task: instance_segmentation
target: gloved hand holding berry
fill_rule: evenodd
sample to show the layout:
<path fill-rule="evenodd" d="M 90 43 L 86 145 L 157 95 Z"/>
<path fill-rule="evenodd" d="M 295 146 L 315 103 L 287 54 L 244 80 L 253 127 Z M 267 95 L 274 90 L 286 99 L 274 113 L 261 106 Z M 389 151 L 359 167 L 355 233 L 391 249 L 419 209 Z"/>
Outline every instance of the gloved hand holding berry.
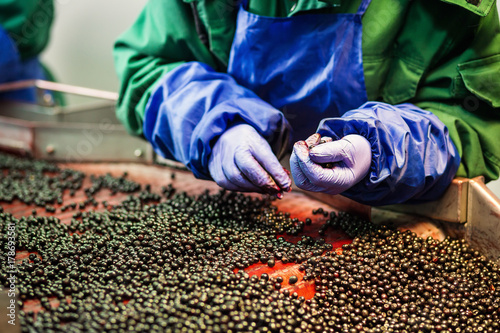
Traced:
<path fill-rule="evenodd" d="M 351 187 L 365 177 L 369 170 L 371 162 L 371 146 L 367 139 L 359 135 L 354 134 L 348 135 L 341 139 L 336 141 L 326 140 L 326 142 L 319 144 L 321 137 L 319 134 L 313 134 L 305 141 L 300 141 L 295 143 L 291 159 L 291 171 L 297 186 L 305 190 L 333 194 L 338 194 L 343 192 Z"/>

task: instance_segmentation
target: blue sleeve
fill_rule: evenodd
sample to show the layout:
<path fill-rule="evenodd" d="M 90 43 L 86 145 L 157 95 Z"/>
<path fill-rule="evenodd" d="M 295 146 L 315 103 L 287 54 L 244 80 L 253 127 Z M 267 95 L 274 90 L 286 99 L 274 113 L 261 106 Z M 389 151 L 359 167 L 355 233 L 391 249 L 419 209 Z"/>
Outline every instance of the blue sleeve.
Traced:
<path fill-rule="evenodd" d="M 156 152 L 162 156 L 182 162 L 190 169 L 197 178 L 206 179 L 211 179 L 208 169 L 208 161 L 212 147 L 219 136 L 228 128 L 235 124 L 244 123 L 251 125 L 269 142 L 275 153 L 286 148 L 290 132 L 288 123 L 281 112 L 262 100 L 251 91 L 237 84 L 229 74 L 216 72 L 207 65 L 197 62 L 189 62 L 178 67 L 166 74 L 157 85 L 150 98 L 146 107 L 143 128 L 145 137 L 153 146 Z"/>
<path fill-rule="evenodd" d="M 14 41 L 4 29 L 0 25 L 0 83 L 37 79 L 45 79 L 45 73 L 37 57 L 30 58 L 22 61 L 16 45 Z M 0 93 L 0 100 L 13 100 L 24 101 L 33 103 L 37 101 L 37 92 L 35 88 L 26 88 Z"/>
<path fill-rule="evenodd" d="M 358 109 L 347 112 L 340 118 L 330 118 L 322 120 L 318 128 L 318 133 L 335 139 L 339 139 L 349 134 L 358 134 L 364 136 L 371 143 L 372 151 L 372 161 L 369 174 L 361 181 L 342 194 L 356 201 L 374 206 L 401 203 L 417 203 L 439 199 L 452 180 L 459 166 L 460 158 L 457 150 L 450 138 L 446 126 L 432 113 L 421 109 L 411 104 L 403 104 L 394 106 L 383 103 L 373 102 L 368 102 Z"/>

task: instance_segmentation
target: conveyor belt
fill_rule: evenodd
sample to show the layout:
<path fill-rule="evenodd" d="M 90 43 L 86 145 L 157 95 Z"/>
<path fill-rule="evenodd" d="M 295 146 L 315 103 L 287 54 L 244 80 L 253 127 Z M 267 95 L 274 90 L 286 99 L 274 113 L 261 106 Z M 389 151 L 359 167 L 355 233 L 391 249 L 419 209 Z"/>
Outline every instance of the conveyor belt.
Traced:
<path fill-rule="evenodd" d="M 450 312 L 458 311 L 461 315 L 471 319 L 461 323 L 458 318 L 449 321 L 442 327 L 471 327 L 481 325 L 481 312 L 487 313 L 492 318 L 497 318 L 500 311 L 493 299 L 500 289 L 498 284 L 500 280 L 497 273 L 498 269 L 474 251 L 469 249 L 463 242 L 446 241 L 442 244 L 432 239 L 417 239 L 413 233 L 400 233 L 385 229 L 367 229 L 373 232 L 368 239 L 357 238 L 357 245 L 344 247 L 345 252 L 341 249 L 342 245 L 350 243 L 351 239 L 344 233 L 331 227 L 324 231 L 322 227 L 328 219 L 334 219 L 336 214 L 330 215 L 326 212 L 335 211 L 332 207 L 315 200 L 299 192 L 286 193 L 284 200 L 277 200 L 273 202 L 279 211 L 289 212 L 291 218 L 296 218 L 302 221 L 311 218 L 299 236 L 277 235 L 276 237 L 284 237 L 288 242 L 295 243 L 304 235 L 310 236 L 316 239 L 322 238 L 331 245 L 333 251 L 318 258 L 324 248 L 315 247 L 315 255 L 309 255 L 307 262 L 298 260 L 302 264 L 292 263 L 284 263 L 279 260 L 273 265 L 266 264 L 264 259 L 251 260 L 256 264 L 248 266 L 241 264 L 245 272 L 252 276 L 261 276 L 265 273 L 269 275 L 270 279 L 260 279 L 237 278 L 240 284 L 264 282 L 263 286 L 272 279 L 272 285 L 277 281 L 277 286 L 266 284 L 272 289 L 275 296 L 271 296 L 257 304 L 265 305 L 272 301 L 275 306 L 279 304 L 281 298 L 299 302 L 295 306 L 303 312 L 306 317 L 298 319 L 303 323 L 297 323 L 294 317 L 287 316 L 292 321 L 284 323 L 280 320 L 287 312 L 286 308 L 276 309 L 278 314 L 273 323 L 266 322 L 264 326 L 275 327 L 272 331 L 278 332 L 280 327 L 303 327 L 302 331 L 308 331 L 321 329 L 322 325 L 312 326 L 318 324 L 313 317 L 324 311 L 319 320 L 332 320 L 327 324 L 331 329 L 350 328 L 355 328 L 358 333 L 364 330 L 358 323 L 362 322 L 372 328 L 379 324 L 384 326 L 389 316 L 394 315 L 405 319 L 391 319 L 387 321 L 391 325 L 406 325 L 409 315 L 406 311 L 416 311 L 418 305 L 422 309 L 431 305 L 434 312 L 442 306 L 451 307 Z M 148 184 L 152 192 L 160 193 L 170 185 L 174 185 L 178 192 L 184 191 L 190 195 L 202 194 L 206 191 L 215 193 L 220 189 L 212 182 L 196 180 L 189 172 L 170 169 L 163 167 L 132 164 L 61 164 L 60 166 L 82 171 L 87 174 L 104 175 L 108 173 L 116 177 L 120 177 L 126 172 L 127 178 L 143 185 Z M 79 208 L 61 211 L 61 205 L 66 206 L 71 203 L 79 204 L 88 198 L 82 190 L 90 187 L 92 183 L 89 178 L 85 178 L 81 189 L 75 192 L 73 196 L 65 192 L 63 203 L 54 205 L 55 212 L 51 213 L 42 208 L 35 208 L 37 216 L 53 216 L 59 218 L 62 222 L 67 224 L 71 222 L 74 213 L 80 212 Z M 480 297 L 486 306 L 476 302 L 471 305 L 461 305 L 461 309 L 456 309 L 459 303 L 454 303 L 455 295 L 461 294 L 457 288 L 462 286 L 455 286 L 451 283 L 455 278 L 462 281 L 460 274 L 467 274 L 466 279 L 472 279 L 479 287 L 478 291 L 474 290 L 475 297 Z M 93 197 L 98 206 L 88 205 L 80 210 L 87 211 L 102 211 L 114 205 L 118 205 L 130 196 L 125 193 L 114 194 L 108 190 L 104 189 L 96 193 Z M 38 313 L 37 317 L 47 316 L 48 312 L 41 313 L 42 306 L 49 307 L 65 307 L 69 305 L 58 303 L 65 299 L 62 293 L 58 298 L 50 297 L 44 303 L 32 298 L 25 301 L 23 310 Z M 220 300 L 213 304 L 216 308 L 220 304 L 227 304 L 227 311 L 231 312 L 230 308 L 236 306 L 248 316 L 251 310 L 242 310 L 241 305 L 244 301 L 252 298 L 252 287 L 241 285 L 242 290 L 246 292 L 238 295 L 239 305 L 232 304 L 230 299 Z M 16 217 L 28 216 L 33 213 L 33 207 L 17 201 L 7 204 L 2 204 L 4 211 L 12 214 Z M 182 313 L 175 312 L 182 308 L 183 299 L 181 295 L 185 293 L 190 295 L 185 298 L 184 302 L 198 301 L 188 288 L 181 287 L 174 292 L 180 292 L 175 301 L 181 308 L 162 308 L 175 314 L 178 321 Z M 421 235 L 433 235 L 437 238 L 442 236 L 437 229 L 430 225 L 418 225 L 402 227 L 418 230 Z M 137 303 L 128 303 L 140 299 L 142 295 L 134 295 L 120 300 L 127 309 L 133 309 Z M 76 297 L 72 300 L 70 296 L 66 296 L 66 303 L 80 302 L 79 311 L 83 312 L 88 316 L 91 310 L 83 310 L 82 298 L 73 293 Z M 77 323 L 77 312 L 70 312 L 61 320 L 65 323 Z M 481 267 L 491 278 L 486 285 L 483 279 L 477 279 L 478 274 L 477 267 Z M 418 319 L 423 328 L 434 327 L 441 327 L 440 324 L 426 322 L 425 314 Z M 88 320 L 87 324 L 96 324 L 102 329 L 113 322 L 102 319 L 98 321 Z M 210 323 L 212 316 L 217 319 L 226 316 L 222 314 L 207 312 L 205 316 L 206 323 Z M 98 257 L 94 257 L 93 268 L 98 268 L 102 264 L 98 260 L 102 257 L 104 252 L 98 252 Z M 473 260 L 468 263 L 460 258 L 454 257 L 457 253 L 464 253 Z M 18 252 L 16 258 L 18 262 L 30 255 L 26 252 Z M 230 325 L 245 327 L 250 323 L 243 324 L 239 318 Z M 402 254 L 408 244 L 411 252 L 408 259 Z M 498 323 L 492 324 L 491 320 L 486 319 L 485 324 L 495 328 L 499 328 Z M 140 242 L 136 244 L 139 238 L 134 238 L 134 248 L 142 251 Z M 424 277 L 425 273 L 431 277 L 436 273 L 440 280 L 432 278 L 427 281 Z M 140 215 L 143 217 L 134 221 L 149 221 L 149 215 Z M 458 275 L 454 275 L 454 265 L 459 265 L 460 269 Z M 177 320 L 175 328 L 185 325 L 192 325 L 188 322 L 180 324 Z M 212 209 L 212 205 L 220 203 L 218 196 L 216 201 L 210 202 L 209 208 Z M 265 239 L 266 238 L 243 238 L 255 244 L 255 239 Z M 441 271 L 435 268 L 438 263 L 445 273 L 441 278 Z M 291 276 L 297 277 L 297 282 L 288 283 Z M 125 220 L 119 219 L 114 222 L 117 227 Z M 160 219 L 156 226 L 163 226 L 165 220 Z M 213 237 L 211 233 L 205 233 L 211 243 Z M 304 270 L 310 274 L 308 280 L 304 279 Z M 440 285 L 441 291 L 434 291 L 439 282 L 444 284 Z M 342 219 L 351 225 L 354 219 Z M 170 295 L 166 293 L 161 295 L 167 301 Z M 245 196 L 242 201 L 246 206 L 249 202 Z M 365 228 L 368 224 L 363 222 L 357 225 Z M 196 313 L 192 312 L 191 320 L 196 320 Z M 171 275 L 175 279 L 175 272 L 168 268 Z M 198 311 L 195 304 L 189 311 Z M 202 327 L 207 324 L 196 324 L 192 327 Z M 332 269 L 332 264 L 341 265 L 336 269 Z M 400 282 L 401 286 L 401 295 L 397 295 Z M 223 207 L 231 209 L 233 202 Z M 168 232 L 177 230 L 174 224 Z M 157 206 L 153 205 L 153 209 L 160 209 L 161 204 Z M 83 260 L 83 256 L 78 259 L 70 258 L 74 261 Z M 233 285 L 231 290 L 239 290 L 237 286 Z M 265 314 L 262 312 L 256 312 L 253 316 Z M 32 256 L 30 260 L 36 263 L 37 259 Z M 410 296 L 419 302 L 412 303 Z M 276 219 L 277 217 L 268 211 L 269 215 Z M 370 312 L 373 306 L 378 312 Z M 121 310 L 116 307 L 118 312 L 125 311 L 125 307 Z M 68 236 L 63 233 L 63 237 L 68 241 Z M 97 220 L 96 226 L 100 225 L 101 220 Z M 103 200 L 107 203 L 105 208 L 102 204 Z M 273 233 L 271 243 L 276 239 Z M 378 258 L 375 251 L 379 251 L 380 258 Z M 410 280 L 409 287 L 404 280 Z M 414 293 L 421 288 L 421 294 Z M 52 258 L 46 263 L 53 264 Z M 403 307 L 398 306 L 401 302 L 405 303 Z M 230 255 L 219 252 L 225 257 Z M 109 284 L 104 283 L 99 285 L 105 285 L 109 288 Z M 193 201 L 186 207 L 192 207 Z M 408 296 L 408 300 L 404 301 L 404 296 Z M 403 289 L 408 294 L 402 295 Z M 152 316 L 153 321 L 159 317 Z M 145 213 L 144 206 L 140 210 Z M 109 266 L 109 258 L 105 264 Z M 431 291 L 438 294 L 432 296 Z M 356 302 L 357 298 L 364 302 Z M 206 216 L 199 215 L 204 220 Z M 371 243 L 371 237 L 376 240 Z M 127 238 L 124 244 L 129 244 Z M 71 288 L 67 293 L 72 294 Z M 232 250 L 227 252 L 235 251 L 231 244 Z M 278 245 L 281 252 L 282 245 Z M 330 253 L 335 253 L 343 255 L 334 255 Z M 176 261 L 176 257 L 169 257 Z M 228 276 L 232 276 L 230 269 Z M 168 282 L 161 282 L 168 286 Z M 176 288 L 183 284 L 176 284 Z M 214 327 L 228 327 L 223 325 Z M 227 261 L 218 261 L 219 264 Z M 235 274 L 239 269 L 234 269 Z M 364 320 L 359 315 L 365 316 Z M 110 251 L 115 252 L 114 247 Z M 251 256 L 255 257 L 255 251 Z M 401 260 L 401 266 L 397 261 Z M 197 269 L 191 265 L 191 269 Z M 81 278 L 77 275 L 77 281 Z M 280 290 L 281 294 L 274 290 Z M 419 275 L 417 280 L 415 274 Z M 115 324 L 117 319 L 113 318 Z M 296 246 L 287 242 L 291 246 Z M 274 252 L 274 257 L 278 254 Z M 309 300 L 304 302 L 304 298 Z M 348 302 L 348 306 L 343 306 Z M 329 311 L 334 311 L 325 315 Z M 141 313 L 141 318 L 145 320 Z M 363 248 L 364 243 L 367 247 Z M 357 267 L 356 262 L 360 263 Z M 300 296 L 304 297 L 301 301 Z M 383 315 L 380 311 L 384 311 Z M 266 312 L 266 316 L 270 313 Z"/>
<path fill-rule="evenodd" d="M 81 171 L 89 175 L 101 175 L 110 174 L 115 177 L 120 177 L 126 172 L 127 178 L 142 184 L 150 184 L 152 192 L 161 193 L 162 188 L 172 185 L 179 190 L 185 191 L 188 195 L 198 195 L 207 190 L 215 192 L 220 189 L 215 183 L 195 179 L 192 174 L 186 171 L 158 166 L 151 166 L 138 164 L 112 163 L 72 163 L 68 164 L 60 164 L 61 167 Z M 98 206 L 88 205 L 81 210 L 78 205 L 88 199 L 83 190 L 91 186 L 90 178 L 86 177 L 80 190 L 76 191 L 74 195 L 70 196 L 69 191 L 65 191 L 63 204 L 53 204 L 56 209 L 54 213 L 47 212 L 44 208 L 25 204 L 17 200 L 11 203 L 2 203 L 5 212 L 11 213 L 18 218 L 31 215 L 34 209 L 38 216 L 53 216 L 60 219 L 62 223 L 69 224 L 75 212 L 102 211 L 106 210 L 102 203 L 104 201 L 108 203 L 110 207 L 118 204 L 130 195 L 123 193 L 112 194 L 109 190 L 105 189 L 98 192 L 95 197 L 99 204 Z M 313 216 L 311 211 L 320 208 L 326 211 L 335 211 L 334 208 L 309 197 L 299 192 L 285 193 L 285 198 L 274 202 L 280 211 L 289 212 L 291 216 L 304 220 L 308 217 L 312 217 L 312 224 L 306 227 L 303 234 L 318 238 L 318 230 L 327 218 L 321 214 Z M 308 299 L 312 297 L 315 291 L 313 281 L 302 281 L 304 273 L 298 270 L 299 264 L 284 264 L 278 261 L 272 269 L 265 264 L 257 263 L 244 270 L 251 275 L 260 275 L 265 272 L 271 277 L 281 276 L 283 280 L 283 290 L 288 290 Z M 332 244 L 334 249 L 340 250 L 342 245 L 350 242 L 350 238 L 339 230 L 330 230 L 324 237 L 327 243 Z M 38 312 L 41 304 L 36 300 L 30 300 L 24 304 L 24 310 Z M 28 257 L 29 253 L 25 251 L 18 253 L 16 258 L 18 262 Z M 299 282 L 293 285 L 288 284 L 289 276 L 297 275 Z M 61 211 L 61 207 L 69 205 L 76 202 L 77 208 Z M 298 241 L 300 237 L 282 235 L 286 240 L 294 242 Z M 60 303 L 51 299 L 53 306 L 57 307 Z"/>
<path fill-rule="evenodd" d="M 142 184 L 150 184 L 153 192 L 161 193 L 162 188 L 172 185 L 190 195 L 198 195 L 207 190 L 215 192 L 220 188 L 213 182 L 195 179 L 190 172 L 158 166 L 122 163 L 69 163 L 67 164 L 59 164 L 61 167 L 81 171 L 89 175 L 101 175 L 110 174 L 115 177 L 120 177 L 126 172 L 127 178 Z M 91 185 L 90 178 L 86 177 L 80 190 L 76 191 L 73 197 L 68 192 L 64 193 L 64 204 L 53 204 L 56 209 L 55 213 L 46 212 L 45 208 L 30 206 L 18 201 L 2 205 L 5 211 L 11 213 L 16 217 L 29 216 L 34 209 L 39 216 L 53 216 L 68 224 L 76 211 L 104 211 L 103 201 L 107 202 L 110 207 L 119 203 L 127 198 L 129 194 L 123 193 L 111 194 L 110 190 L 104 189 L 95 194 L 95 199 L 100 203 L 97 207 L 89 205 L 83 209 L 78 208 L 61 211 L 61 207 L 74 203 L 78 205 L 86 200 L 86 196 L 83 190 Z M 312 215 L 313 210 L 320 208 L 326 211 L 336 211 L 336 209 L 328 205 L 299 192 L 285 193 L 285 198 L 274 202 L 280 211 L 289 212 L 291 216 L 304 221 L 307 217 L 312 217 L 312 224 L 306 227 L 303 234 L 319 238 L 318 231 L 327 218 L 322 215 Z M 260 275 L 266 272 L 271 278 L 280 276 L 284 279 L 283 288 L 310 299 L 315 293 L 313 281 L 302 281 L 304 273 L 298 270 L 299 264 L 282 264 L 279 260 L 273 268 L 261 263 L 255 264 L 244 270 L 251 275 Z M 340 250 L 342 245 L 350 242 L 350 238 L 339 230 L 330 230 L 323 236 L 326 242 L 332 244 L 334 249 Z M 411 227 L 423 235 L 432 235 L 437 238 L 442 238 L 440 231 L 434 225 L 420 224 Z M 27 311 L 31 310 L 35 311 L 39 310 L 39 301 L 30 301 L 25 305 Z M 288 278 L 293 275 L 299 277 L 299 282 L 293 285 L 288 284 Z M 286 240 L 294 242 L 298 241 L 300 237 L 282 235 Z M 27 257 L 29 252 L 18 253 L 17 259 L 21 260 Z"/>

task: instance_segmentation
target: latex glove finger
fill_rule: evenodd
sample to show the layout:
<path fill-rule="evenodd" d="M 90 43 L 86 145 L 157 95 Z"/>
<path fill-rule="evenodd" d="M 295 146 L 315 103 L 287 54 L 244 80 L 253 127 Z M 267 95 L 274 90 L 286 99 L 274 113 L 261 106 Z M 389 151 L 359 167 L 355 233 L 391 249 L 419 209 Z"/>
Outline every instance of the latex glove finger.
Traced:
<path fill-rule="evenodd" d="M 312 185 L 303 172 L 300 165 L 299 160 L 297 157 L 297 153 L 295 150 L 295 146 L 299 145 L 302 147 L 304 143 L 306 148 L 313 146 L 319 143 L 321 138 L 321 134 L 315 133 L 308 137 L 305 141 L 300 141 L 294 144 L 294 150 L 291 155 L 290 160 L 290 165 L 292 176 L 294 179 L 296 185 L 300 188 L 306 190 L 310 190 Z"/>
<path fill-rule="evenodd" d="M 257 188 L 257 192 L 261 192 L 273 194 L 277 193 L 281 191 L 281 189 L 276 183 L 269 173 L 262 167 L 252 154 L 245 152 L 237 151 L 235 154 L 235 162 L 242 178 L 241 173 L 246 176 L 246 177 L 251 183 L 253 187 Z M 276 158 L 272 153 L 272 157 Z"/>
<path fill-rule="evenodd" d="M 251 126 L 245 124 L 241 124 L 230 128 L 223 133 L 214 146 L 209 161 L 209 171 L 212 177 L 220 186 L 237 191 L 250 191 L 273 194 L 278 194 L 290 187 L 291 180 L 287 173 L 279 163 L 266 140 Z"/>
<path fill-rule="evenodd" d="M 310 149 L 316 146 L 316 145 L 320 145 L 327 142 L 331 142 L 333 139 L 330 137 L 325 136 L 323 137 L 316 133 L 316 134 L 311 135 L 306 141 L 307 144 L 309 149 Z"/>
<path fill-rule="evenodd" d="M 220 153 L 212 155 L 210 159 L 209 166 L 209 170 L 212 177 L 215 182 L 220 186 L 225 189 L 234 191 L 251 192 L 255 191 L 260 192 L 260 189 L 254 186 L 249 180 L 244 178 L 241 174 L 237 166 L 235 165 L 234 160 L 224 160 L 220 158 Z"/>
<path fill-rule="evenodd" d="M 297 156 L 298 152 L 296 146 L 300 143 L 295 143 L 293 151 L 290 158 L 290 165 L 292 176 L 295 182 L 296 186 L 304 190 L 313 191 L 322 191 L 312 184 L 306 176 L 302 169 L 301 163 L 302 164 L 301 160 Z M 303 145 L 307 147 L 306 142 L 302 141 Z M 303 154 L 306 154 L 305 150 Z"/>
<path fill-rule="evenodd" d="M 305 140 L 307 147 L 310 147 L 316 145 L 320 142 L 321 139 L 321 135 L 317 133 L 314 133 Z"/>
<path fill-rule="evenodd" d="M 333 141 L 316 146 L 310 149 L 310 159 L 316 163 L 330 163 L 335 162 L 346 161 L 350 160 L 350 155 L 351 143 L 345 140 L 340 140 L 336 141 Z"/>
<path fill-rule="evenodd" d="M 237 191 L 244 190 L 249 186 L 245 186 L 245 188 L 240 188 L 239 185 L 241 183 L 246 183 L 242 180 L 238 181 L 234 181 L 234 183 L 230 180 L 226 174 L 231 175 L 235 173 L 228 171 L 232 167 L 227 166 L 227 171 L 223 168 L 219 160 L 215 158 L 212 162 L 210 166 L 210 173 L 214 181 L 221 187 L 228 190 Z M 232 168 L 238 169 L 233 163 Z"/>
<path fill-rule="evenodd" d="M 260 188 L 254 185 L 253 182 L 242 174 L 240 170 L 236 164 L 230 164 L 222 167 L 223 172 L 224 176 L 220 184 L 216 181 L 218 185 L 225 188 L 229 190 L 243 192 L 248 192 L 267 193 Z"/>
<path fill-rule="evenodd" d="M 310 150 L 310 159 L 316 163 L 327 163 L 342 162 L 347 168 L 352 168 L 356 178 L 363 177 L 367 173 L 371 163 L 371 146 L 368 140 L 362 136 L 358 135 L 348 135 L 340 140 L 326 143 L 316 146 Z"/>
<path fill-rule="evenodd" d="M 268 143 L 264 139 L 262 145 L 261 143 L 260 149 L 254 149 L 254 157 L 271 177 L 280 190 L 286 191 L 290 190 L 292 181 L 289 175 L 280 163 L 272 151 Z"/>
<path fill-rule="evenodd" d="M 304 143 L 298 142 L 294 147 L 294 152 L 297 156 L 298 164 L 304 176 L 309 182 L 301 181 L 304 185 L 303 189 L 320 192 L 326 192 L 332 194 L 337 194 L 346 190 L 354 184 L 353 182 L 355 177 L 351 168 L 343 166 L 336 166 L 333 168 L 325 168 L 315 163 L 310 159 L 308 150 Z"/>

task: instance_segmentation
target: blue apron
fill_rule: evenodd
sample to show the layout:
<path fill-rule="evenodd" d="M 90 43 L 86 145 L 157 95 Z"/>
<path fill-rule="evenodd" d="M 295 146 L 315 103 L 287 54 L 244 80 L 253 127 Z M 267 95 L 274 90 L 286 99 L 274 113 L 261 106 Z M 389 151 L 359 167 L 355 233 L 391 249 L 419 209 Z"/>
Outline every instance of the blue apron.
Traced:
<path fill-rule="evenodd" d="M 338 117 L 350 110 L 357 108 L 367 101 L 362 59 L 362 26 L 361 19 L 371 0 L 363 0 L 355 14 L 307 14 L 283 18 L 265 17 L 250 13 L 241 5 L 238 13 L 236 31 L 230 54 L 228 73 L 234 77 L 239 84 L 250 89 L 261 98 L 283 112 L 293 129 L 293 141 L 302 140 L 315 132 L 320 120 L 326 117 Z"/>
<path fill-rule="evenodd" d="M 5 30 L 0 25 L 0 83 L 3 83 L 16 81 L 34 79 L 45 79 L 45 73 L 37 57 L 30 58 L 24 61 L 21 60 L 16 46 L 14 42 Z M 2 99 L 17 100 L 29 102 L 37 102 L 36 88 L 30 88 L 2 93 L 0 93 L 0 100 Z"/>

